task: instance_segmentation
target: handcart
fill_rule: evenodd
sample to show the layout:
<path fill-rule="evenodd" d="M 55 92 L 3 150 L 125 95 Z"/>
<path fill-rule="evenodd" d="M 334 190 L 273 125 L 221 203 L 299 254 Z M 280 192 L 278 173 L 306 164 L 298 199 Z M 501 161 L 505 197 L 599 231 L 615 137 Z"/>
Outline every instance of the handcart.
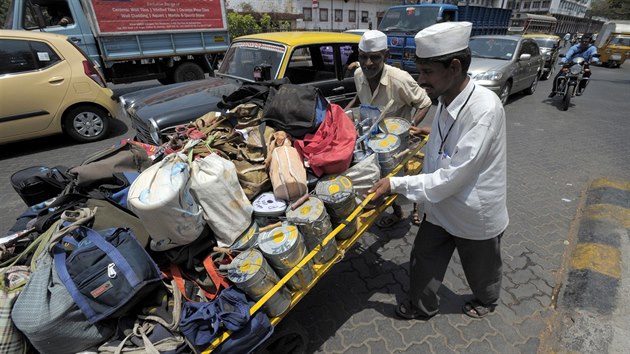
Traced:
<path fill-rule="evenodd" d="M 291 300 L 287 310 L 278 316 L 269 318 L 274 327 L 278 325 L 291 309 L 295 307 L 330 269 L 336 263 L 343 259 L 345 252 L 351 248 L 371 225 L 377 220 L 381 213 L 395 201 L 398 195 L 392 195 L 385 198 L 383 203 L 373 209 L 365 210 L 366 205 L 372 200 L 374 194 L 369 194 L 354 210 L 347 218 L 345 223 L 340 224 L 329 233 L 320 244 L 313 249 L 296 265 L 285 275 L 261 298 L 251 307 L 250 314 L 254 315 L 275 294 L 312 259 L 319 253 L 323 246 L 331 242 L 337 242 L 338 249 L 335 255 L 325 263 L 314 265 L 314 276 L 311 282 L 304 285 L 301 290 L 291 292 Z M 389 173 L 388 177 L 398 175 L 401 170 L 406 175 L 418 174 L 422 168 L 424 155 L 420 150 L 428 142 L 428 135 L 420 138 L 409 148 L 401 153 L 402 159 L 394 169 Z M 352 222 L 357 219 L 357 231 L 347 239 L 341 240 L 335 240 L 335 236 L 344 229 L 348 223 Z M 220 334 L 203 353 L 210 353 L 230 337 L 231 332 L 225 331 Z M 273 335 L 263 346 L 282 339 Z"/>

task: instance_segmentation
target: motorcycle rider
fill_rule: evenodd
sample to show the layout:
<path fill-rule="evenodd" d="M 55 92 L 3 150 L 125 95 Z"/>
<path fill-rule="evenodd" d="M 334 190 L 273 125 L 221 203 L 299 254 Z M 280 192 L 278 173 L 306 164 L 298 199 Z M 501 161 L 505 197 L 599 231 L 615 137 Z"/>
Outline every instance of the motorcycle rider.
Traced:
<path fill-rule="evenodd" d="M 582 57 L 588 63 L 593 62 L 597 62 L 600 60 L 595 56 L 597 53 L 597 48 L 591 44 L 592 40 L 592 34 L 584 34 L 580 40 L 580 42 L 570 47 L 563 58 L 562 57 L 559 64 L 564 64 L 571 61 L 574 57 Z M 557 88 L 557 79 L 561 76 L 567 75 L 564 70 L 559 70 L 553 81 L 552 91 L 548 97 L 551 98 L 555 96 Z M 586 86 L 587 80 L 582 80 L 579 85 L 576 95 L 581 95 Z M 583 78 L 589 78 L 591 74 L 590 70 L 584 72 Z"/>

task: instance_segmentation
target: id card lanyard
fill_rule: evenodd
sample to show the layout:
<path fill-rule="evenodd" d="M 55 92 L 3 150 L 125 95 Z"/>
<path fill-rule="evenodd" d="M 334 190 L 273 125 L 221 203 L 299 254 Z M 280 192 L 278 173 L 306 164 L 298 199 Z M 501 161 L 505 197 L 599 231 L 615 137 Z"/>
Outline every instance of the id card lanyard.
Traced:
<path fill-rule="evenodd" d="M 458 113 L 453 123 L 452 123 L 445 136 L 443 136 L 439 122 L 438 123 L 438 132 L 441 140 L 440 147 L 438 152 L 438 156 L 442 156 L 444 152 L 444 147 L 447 139 L 451 131 L 455 124 L 458 120 L 461 113 L 464 109 L 469 101 L 471 97 L 474 92 L 476 86 L 473 85 L 473 87 L 471 91 Z M 443 103 L 440 107 L 440 111 L 438 117 L 441 117 L 442 110 L 444 106 Z"/>

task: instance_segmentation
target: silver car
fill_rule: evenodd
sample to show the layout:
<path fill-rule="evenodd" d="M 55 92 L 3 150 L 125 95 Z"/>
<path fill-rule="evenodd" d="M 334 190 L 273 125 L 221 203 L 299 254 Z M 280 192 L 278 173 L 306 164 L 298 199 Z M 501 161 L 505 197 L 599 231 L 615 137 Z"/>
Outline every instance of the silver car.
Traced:
<path fill-rule="evenodd" d="M 535 90 L 540 76 L 543 70 L 544 61 L 537 44 L 533 39 L 510 35 L 486 35 L 471 37 L 469 44 L 472 54 L 472 60 L 468 73 L 477 84 L 484 86 L 495 92 L 500 98 L 502 103 L 506 104 L 508 98 L 511 94 L 525 90 L 525 94 L 533 94 Z"/>

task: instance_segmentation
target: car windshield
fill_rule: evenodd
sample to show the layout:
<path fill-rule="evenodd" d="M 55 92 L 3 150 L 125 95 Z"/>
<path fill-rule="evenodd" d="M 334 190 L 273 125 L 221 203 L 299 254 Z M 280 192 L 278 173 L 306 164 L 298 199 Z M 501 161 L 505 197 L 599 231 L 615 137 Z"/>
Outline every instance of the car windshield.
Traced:
<path fill-rule="evenodd" d="M 253 41 L 234 42 L 228 50 L 218 71 L 218 73 L 250 81 L 254 81 L 254 68 L 261 65 L 271 65 L 271 79 L 276 78 L 280 66 L 286 49 L 283 46 Z"/>
<path fill-rule="evenodd" d="M 536 43 L 542 48 L 552 48 L 557 44 L 557 40 L 553 39 L 539 38 L 535 38 Z"/>
<path fill-rule="evenodd" d="M 436 23 L 438 19 L 439 7 L 427 7 L 423 8 L 410 6 L 406 8 L 402 7 L 392 8 L 388 10 L 379 26 L 379 30 L 386 32 L 393 31 L 401 31 L 411 33 L 416 33 L 421 30 Z"/>
<path fill-rule="evenodd" d="M 471 38 L 469 45 L 472 53 L 472 57 L 497 59 L 508 60 L 512 59 L 517 45 L 517 41 L 512 39 L 482 38 Z"/>

